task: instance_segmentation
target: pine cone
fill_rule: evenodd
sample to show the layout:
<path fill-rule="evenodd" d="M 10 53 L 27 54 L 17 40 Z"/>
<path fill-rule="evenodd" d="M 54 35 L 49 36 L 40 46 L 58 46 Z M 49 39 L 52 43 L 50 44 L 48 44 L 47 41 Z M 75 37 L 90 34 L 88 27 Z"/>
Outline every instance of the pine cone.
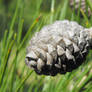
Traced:
<path fill-rule="evenodd" d="M 77 22 L 65 20 L 63 21 L 57 21 L 53 24 L 43 27 L 41 31 L 36 33 L 32 39 L 31 38 L 30 43 L 28 47 L 27 48 L 27 53 L 25 61 L 26 63 L 29 67 L 34 69 L 37 74 L 51 75 L 53 76 L 57 74 L 57 73 L 64 74 L 67 72 L 70 72 L 75 69 L 83 63 L 87 54 L 89 49 L 91 48 L 92 44 L 92 28 L 88 29 L 85 28 L 76 23 Z"/>
<path fill-rule="evenodd" d="M 86 0 L 70 0 L 70 3 L 69 3 L 73 10 L 75 5 L 75 10 L 78 11 L 79 5 L 81 9 L 86 13 L 87 10 L 85 9 L 87 8 L 86 3 L 87 3 Z M 91 11 L 89 7 L 88 8 L 88 16 L 90 16 L 92 12 Z M 81 2 L 81 6 L 80 4 Z M 92 3 L 92 0 L 91 1 Z"/>

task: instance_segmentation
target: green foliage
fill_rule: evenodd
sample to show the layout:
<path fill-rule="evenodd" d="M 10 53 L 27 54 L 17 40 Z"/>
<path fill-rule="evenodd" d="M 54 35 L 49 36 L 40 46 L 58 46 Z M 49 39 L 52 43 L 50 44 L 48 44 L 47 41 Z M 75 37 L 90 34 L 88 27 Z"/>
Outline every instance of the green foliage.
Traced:
<path fill-rule="evenodd" d="M 81 9 L 80 11 L 80 6 L 77 14 L 75 14 L 75 10 L 72 11 L 68 5 L 68 0 L 7 0 L 7 3 L 6 2 L 5 4 L 5 0 L 0 0 L 0 19 L 4 20 L 1 22 L 0 20 L 0 92 L 62 92 L 92 92 L 92 51 L 90 51 L 85 62 L 77 69 L 70 73 L 63 75 L 58 74 L 58 75 L 54 77 L 41 75 L 42 76 L 35 74 L 35 72 L 28 68 L 25 64 L 26 47 L 28 44 L 29 39 L 31 39 L 31 38 L 35 32 L 40 30 L 45 24 L 49 24 L 54 22 L 56 20 L 62 20 L 67 19 L 76 21 L 80 24 L 86 27 L 91 27 L 92 25 L 92 17 L 89 18 Z M 90 0 L 87 0 L 87 3 L 91 10 L 92 10 L 92 4 L 90 4 Z M 2 26 L 3 23 L 6 26 Z M 81 13 L 83 17 L 80 16 Z M 7 4 L 7 7 L 5 5 Z M 6 11 L 7 9 L 7 13 Z M 9 18 L 10 16 L 10 20 Z"/>

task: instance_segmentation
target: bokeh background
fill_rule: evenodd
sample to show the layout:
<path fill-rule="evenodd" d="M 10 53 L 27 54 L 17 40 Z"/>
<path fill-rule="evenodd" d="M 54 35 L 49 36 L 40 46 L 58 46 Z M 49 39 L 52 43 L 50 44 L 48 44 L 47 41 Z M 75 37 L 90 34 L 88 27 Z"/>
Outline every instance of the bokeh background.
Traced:
<path fill-rule="evenodd" d="M 40 31 L 41 28 L 45 25 L 50 24 L 57 20 L 63 20 L 67 19 L 69 20 L 78 22 L 81 25 L 88 28 L 92 26 L 92 15 L 88 16 L 88 12 L 83 12 L 85 11 L 81 10 L 80 3 L 77 11 L 75 8 L 73 10 L 69 5 L 69 0 L 0 0 L 0 92 L 92 92 L 92 51 L 90 50 L 86 60 L 79 68 L 71 72 L 64 75 L 62 75 L 58 74 L 58 75 L 53 77 L 51 76 L 38 75 L 33 71 L 26 66 L 25 62 L 26 48 L 28 44 L 29 40 L 33 36 L 35 32 Z M 86 6 L 87 5 L 90 9 L 92 12 L 92 3 L 90 0 L 86 0 L 87 2 Z"/>

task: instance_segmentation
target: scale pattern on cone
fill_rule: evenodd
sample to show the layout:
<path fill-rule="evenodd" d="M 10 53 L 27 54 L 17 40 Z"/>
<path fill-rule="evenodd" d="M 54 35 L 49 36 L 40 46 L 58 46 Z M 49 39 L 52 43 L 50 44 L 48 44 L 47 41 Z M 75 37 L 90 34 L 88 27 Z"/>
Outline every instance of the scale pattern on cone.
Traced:
<path fill-rule="evenodd" d="M 88 11 L 88 16 L 91 16 L 92 13 L 89 7 L 88 6 L 88 10 L 87 11 L 87 7 L 86 2 L 87 4 L 86 0 L 69 0 L 70 2 L 69 3 L 73 10 L 74 9 L 74 7 L 77 12 L 79 7 L 86 13 Z M 91 2 L 92 4 L 92 0 L 90 0 Z"/>
<path fill-rule="evenodd" d="M 92 28 L 88 29 L 85 28 L 76 23 L 77 22 L 65 20 L 63 21 L 56 21 L 54 24 L 48 25 L 42 28 L 40 32 L 36 32 L 32 39 L 31 38 L 30 43 L 28 47 L 27 48 L 27 53 L 25 61 L 28 66 L 32 69 L 38 74 L 50 75 L 53 76 L 57 74 L 57 73 L 64 74 L 67 72 L 70 72 L 75 69 L 84 62 L 85 58 L 85 57 L 87 54 L 89 49 L 91 48 L 92 44 L 91 45 L 92 37 Z"/>

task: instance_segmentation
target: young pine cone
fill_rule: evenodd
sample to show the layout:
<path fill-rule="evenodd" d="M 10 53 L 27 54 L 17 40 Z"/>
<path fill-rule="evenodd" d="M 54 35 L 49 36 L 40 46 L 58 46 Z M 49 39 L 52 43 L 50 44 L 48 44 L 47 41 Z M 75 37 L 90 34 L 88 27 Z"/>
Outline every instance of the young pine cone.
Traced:
<path fill-rule="evenodd" d="M 37 74 L 51 75 L 53 76 L 57 74 L 57 73 L 64 74 L 67 72 L 70 72 L 75 69 L 84 62 L 85 58 L 85 57 L 87 54 L 89 49 L 91 48 L 92 44 L 92 28 L 88 29 L 85 28 L 76 23 L 77 22 L 65 20 L 63 21 L 56 21 L 54 24 L 48 25 L 42 28 L 40 32 L 37 32 L 34 36 L 30 41 L 30 45 L 27 48 L 27 53 L 25 61 L 26 63 L 29 67 L 34 69 Z"/>
<path fill-rule="evenodd" d="M 87 4 L 86 0 L 70 0 L 70 3 L 69 3 L 73 10 L 75 6 L 75 10 L 78 11 L 79 6 L 86 14 L 87 10 L 88 12 L 88 16 L 90 16 L 92 12 L 91 11 L 89 7 L 88 6 L 88 10 L 87 9 Z M 90 0 L 91 2 L 92 4 L 92 0 Z"/>

